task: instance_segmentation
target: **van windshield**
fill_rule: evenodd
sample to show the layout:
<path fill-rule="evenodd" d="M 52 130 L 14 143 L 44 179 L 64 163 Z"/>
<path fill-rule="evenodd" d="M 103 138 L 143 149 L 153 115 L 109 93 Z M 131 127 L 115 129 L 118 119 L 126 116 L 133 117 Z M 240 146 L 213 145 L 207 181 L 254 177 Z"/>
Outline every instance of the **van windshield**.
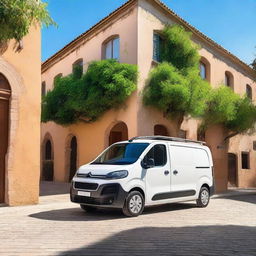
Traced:
<path fill-rule="evenodd" d="M 108 149 L 93 162 L 90 164 L 100 164 L 119 165 L 125 165 L 135 163 L 138 159 L 142 153 L 147 147 L 150 143 L 119 143 L 121 144 L 116 144 L 112 146 Z"/>

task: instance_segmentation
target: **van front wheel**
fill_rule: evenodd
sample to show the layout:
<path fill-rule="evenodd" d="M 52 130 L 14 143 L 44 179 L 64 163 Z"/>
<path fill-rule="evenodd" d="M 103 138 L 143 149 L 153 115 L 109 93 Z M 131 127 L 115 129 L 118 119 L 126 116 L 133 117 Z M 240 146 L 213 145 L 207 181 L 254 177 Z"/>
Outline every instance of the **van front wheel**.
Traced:
<path fill-rule="evenodd" d="M 210 198 L 210 193 L 208 188 L 206 187 L 202 187 L 199 193 L 199 196 L 196 202 L 198 207 L 205 207 L 209 204 Z"/>
<path fill-rule="evenodd" d="M 142 195 L 139 191 L 131 191 L 128 195 L 126 199 L 124 204 L 123 211 L 124 215 L 128 216 L 129 217 L 136 217 L 140 215 L 143 212 L 144 208 L 145 201 L 143 196 Z"/>

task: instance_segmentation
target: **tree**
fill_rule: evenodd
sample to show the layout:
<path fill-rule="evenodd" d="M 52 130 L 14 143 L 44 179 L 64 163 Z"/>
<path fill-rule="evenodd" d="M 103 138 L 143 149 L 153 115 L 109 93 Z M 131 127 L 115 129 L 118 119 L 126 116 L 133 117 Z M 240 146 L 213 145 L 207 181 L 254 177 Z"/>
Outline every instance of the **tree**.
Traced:
<path fill-rule="evenodd" d="M 5 42 L 11 39 L 16 39 L 14 40 L 20 41 L 24 36 L 28 34 L 31 25 L 36 24 L 44 25 L 48 26 L 56 23 L 52 19 L 49 14 L 46 8 L 48 3 L 44 3 L 39 0 L 0 0 L 0 43 Z"/>
<path fill-rule="evenodd" d="M 255 58 L 251 65 L 254 70 L 256 71 L 256 60 Z"/>
<path fill-rule="evenodd" d="M 79 69 L 69 76 L 58 78 L 53 90 L 48 92 L 43 100 L 42 107 L 42 122 L 52 121 L 62 125 L 67 125 L 75 123 L 79 121 L 86 122 L 91 122 L 95 121 L 107 111 L 113 108 L 119 108 L 137 87 L 137 79 L 138 73 L 136 65 L 133 65 L 120 63 L 115 60 L 104 60 L 100 61 L 95 61 L 90 64 L 86 73 L 81 76 L 79 74 Z"/>
<path fill-rule="evenodd" d="M 249 98 L 245 96 L 241 97 L 226 86 L 223 85 L 215 89 L 211 90 L 209 95 L 207 107 L 203 116 L 202 130 L 205 130 L 209 127 L 215 125 L 221 125 L 227 130 L 227 134 L 224 140 L 225 141 L 238 134 L 241 134 L 249 132 L 254 132 L 254 128 L 256 120 L 256 107 Z"/>
<path fill-rule="evenodd" d="M 185 116 L 190 116 L 196 118 L 202 116 L 206 107 L 207 97 L 210 87 L 209 83 L 204 80 L 202 80 L 199 74 L 199 63 L 200 57 L 198 53 L 198 46 L 193 43 L 190 38 L 191 34 L 185 31 L 182 27 L 175 25 L 174 27 L 166 26 L 162 32 L 163 40 L 163 47 L 161 51 L 161 58 L 164 62 L 160 64 L 151 71 L 147 84 L 144 89 L 143 94 L 143 101 L 145 105 L 152 106 L 163 112 L 165 116 L 173 121 L 176 127 L 175 136 L 177 136 Z"/>

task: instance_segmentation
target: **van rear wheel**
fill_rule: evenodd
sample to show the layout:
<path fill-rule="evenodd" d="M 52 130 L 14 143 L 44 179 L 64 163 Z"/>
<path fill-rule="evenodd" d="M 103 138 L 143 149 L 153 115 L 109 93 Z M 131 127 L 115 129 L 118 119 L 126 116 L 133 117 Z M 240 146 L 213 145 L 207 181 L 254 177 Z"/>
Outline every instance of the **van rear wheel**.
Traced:
<path fill-rule="evenodd" d="M 138 191 L 131 191 L 128 195 L 125 201 L 123 209 L 123 214 L 129 217 L 136 217 L 140 215 L 143 212 L 144 208 L 145 201 L 143 195 Z"/>
<path fill-rule="evenodd" d="M 198 207 L 207 207 L 208 203 L 209 205 L 210 197 L 210 193 L 208 188 L 207 187 L 203 187 L 200 189 L 199 196 L 196 202 Z"/>

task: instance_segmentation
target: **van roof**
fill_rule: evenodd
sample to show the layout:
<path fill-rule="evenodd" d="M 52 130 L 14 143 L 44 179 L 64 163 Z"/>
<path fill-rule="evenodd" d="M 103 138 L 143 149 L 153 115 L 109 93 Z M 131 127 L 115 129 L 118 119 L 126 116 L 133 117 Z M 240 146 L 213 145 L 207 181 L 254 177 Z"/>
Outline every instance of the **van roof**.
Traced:
<path fill-rule="evenodd" d="M 130 142 L 132 142 L 136 140 L 146 140 L 163 141 L 172 141 L 176 142 L 191 143 L 196 143 L 202 145 L 206 145 L 206 142 L 200 141 L 190 140 L 181 138 L 165 136 L 137 136 L 139 137 L 134 137 L 128 140 Z"/>

